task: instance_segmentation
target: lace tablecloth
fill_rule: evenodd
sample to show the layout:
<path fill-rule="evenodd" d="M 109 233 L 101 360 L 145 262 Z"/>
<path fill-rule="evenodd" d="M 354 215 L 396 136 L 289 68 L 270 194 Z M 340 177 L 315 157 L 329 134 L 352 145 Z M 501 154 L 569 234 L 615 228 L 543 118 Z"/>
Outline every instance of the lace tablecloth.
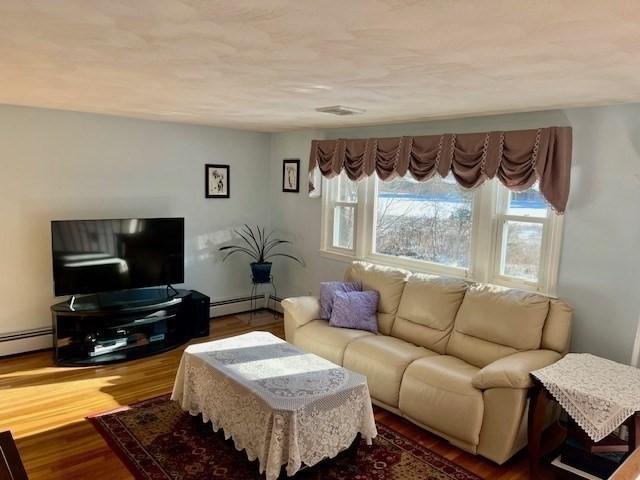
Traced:
<path fill-rule="evenodd" d="M 283 464 L 289 476 L 295 474 L 303 465 L 311 466 L 326 458 L 332 458 L 350 446 L 359 432 L 369 445 L 377 434 L 366 377 L 343 368 L 315 355 L 306 353 L 268 332 L 253 332 L 231 338 L 189 346 L 184 352 L 175 381 L 172 398 L 193 415 L 202 414 L 204 422 L 211 421 L 215 432 L 222 428 L 227 439 L 232 438 L 238 450 L 245 450 L 250 461 L 258 458 L 260 473 L 266 473 L 267 480 L 277 479 Z"/>
<path fill-rule="evenodd" d="M 640 409 L 640 369 L 588 354 L 568 354 L 561 360 L 547 367 L 532 372 L 565 410 L 594 441 L 599 441 L 614 431 L 630 416 Z"/>

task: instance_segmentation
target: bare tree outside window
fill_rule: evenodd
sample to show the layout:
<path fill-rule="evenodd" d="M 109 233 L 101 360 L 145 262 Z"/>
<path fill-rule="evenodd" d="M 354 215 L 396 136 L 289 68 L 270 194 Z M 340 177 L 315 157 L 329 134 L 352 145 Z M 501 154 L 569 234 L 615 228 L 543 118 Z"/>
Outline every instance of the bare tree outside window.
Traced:
<path fill-rule="evenodd" d="M 536 183 L 528 190 L 521 192 L 510 192 L 508 206 L 504 219 L 503 233 L 504 243 L 502 251 L 501 274 L 533 282 L 538 282 L 540 267 L 544 222 L 548 215 L 548 209 Z"/>
<path fill-rule="evenodd" d="M 358 200 L 358 193 L 357 184 L 349 179 L 343 171 L 340 176 L 334 181 L 337 181 L 337 199 L 333 211 L 334 211 L 333 246 L 349 250 L 353 250 L 355 245 L 354 233 L 355 229 L 355 213 Z"/>
<path fill-rule="evenodd" d="M 468 268 L 470 263 L 473 199 L 473 192 L 462 189 L 453 178 L 442 179 L 438 176 L 426 182 L 418 182 L 408 176 L 387 182 L 378 181 L 376 221 L 375 249 L 377 253 L 421 260 L 461 268 Z"/>
<path fill-rule="evenodd" d="M 344 171 L 328 183 L 323 212 L 322 251 L 329 255 L 365 260 L 438 274 L 461 276 L 478 281 L 487 281 L 501 285 L 555 294 L 563 217 L 554 214 L 541 194 L 537 182 L 525 191 L 510 190 L 495 180 L 476 190 L 467 190 L 460 186 L 452 174 L 444 179 L 437 175 L 425 182 L 418 182 L 410 175 L 385 182 L 375 175 L 362 179 L 362 183 L 351 181 Z"/>
<path fill-rule="evenodd" d="M 354 232 L 354 207 L 337 206 L 335 207 L 334 246 L 347 249 L 354 249 L 354 240 L 353 236 Z"/>

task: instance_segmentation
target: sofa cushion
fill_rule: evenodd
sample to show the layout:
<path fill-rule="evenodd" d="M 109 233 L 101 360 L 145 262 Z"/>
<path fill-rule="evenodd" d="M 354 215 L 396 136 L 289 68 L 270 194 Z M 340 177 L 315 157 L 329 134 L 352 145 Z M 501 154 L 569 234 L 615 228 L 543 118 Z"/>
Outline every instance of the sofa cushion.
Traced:
<path fill-rule="evenodd" d="M 394 407 L 398 407 L 398 397 L 401 380 L 407 366 L 413 361 L 421 357 L 437 355 L 435 353 L 423 348 L 390 336 L 379 335 L 360 338 L 349 344 L 344 353 L 344 367 L 363 374 L 367 377 L 368 385 L 372 397 L 386 404 Z"/>
<path fill-rule="evenodd" d="M 406 281 L 410 274 L 409 272 L 401 269 L 380 266 L 363 262 L 353 262 L 347 269 L 345 275 L 345 281 L 352 282 L 361 282 L 362 286 L 362 290 L 374 290 L 378 292 L 380 296 L 378 307 L 378 327 L 381 333 L 388 335 L 391 331 L 392 325 L 395 318 Z"/>
<path fill-rule="evenodd" d="M 323 320 L 314 320 L 299 328 L 295 334 L 295 345 L 308 352 L 314 353 L 322 357 L 339 365 L 343 365 L 343 356 L 345 349 L 349 343 L 361 337 L 368 336 L 375 336 L 372 333 L 359 330 L 331 327 L 327 321 Z"/>
<path fill-rule="evenodd" d="M 457 357 L 481 368 L 498 359 L 519 351 L 538 349 L 541 343 L 542 332 L 549 309 L 549 299 L 543 296 L 518 290 L 480 284 L 468 288 L 456 317 L 452 334 L 446 349 L 446 353 Z"/>
<path fill-rule="evenodd" d="M 405 286 L 399 306 L 397 315 L 392 328 L 391 335 L 425 347 L 438 353 L 444 353 L 454 322 L 456 315 L 464 297 L 467 287 L 467 283 L 461 280 L 419 274 L 415 274 L 410 276 Z"/>
<path fill-rule="evenodd" d="M 400 390 L 399 408 L 403 414 L 433 429 L 472 445 L 478 445 L 484 410 L 482 391 L 472 387 L 472 379 L 479 369 L 455 357 L 444 355 L 438 355 L 417 360 L 410 364 L 405 371 Z"/>

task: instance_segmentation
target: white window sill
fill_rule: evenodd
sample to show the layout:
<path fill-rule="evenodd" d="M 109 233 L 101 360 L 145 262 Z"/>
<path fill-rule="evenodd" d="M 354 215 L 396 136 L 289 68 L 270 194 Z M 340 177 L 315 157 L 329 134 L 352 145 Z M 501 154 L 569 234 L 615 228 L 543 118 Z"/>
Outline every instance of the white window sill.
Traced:
<path fill-rule="evenodd" d="M 319 252 L 321 257 L 328 259 L 345 263 L 350 263 L 357 260 L 360 260 L 380 265 L 404 269 L 412 272 L 447 277 L 463 279 L 470 282 L 485 283 L 473 278 L 468 270 L 434 264 L 402 258 L 395 258 L 390 256 L 377 254 L 372 254 L 363 258 L 359 258 L 354 253 L 342 252 L 334 250 L 321 249 Z M 498 276 L 487 283 L 499 286 L 534 292 L 547 297 L 556 298 L 555 293 L 542 291 L 539 286 L 531 282 L 519 281 L 517 279 L 505 276 Z"/>
<path fill-rule="evenodd" d="M 366 261 L 387 266 L 401 268 L 411 271 L 411 272 L 450 277 L 454 278 L 469 279 L 469 274 L 468 270 L 461 268 L 451 267 L 413 259 L 373 253 L 366 257 Z"/>
<path fill-rule="evenodd" d="M 335 250 L 321 249 L 319 252 L 321 257 L 342 262 L 346 263 L 350 263 L 359 259 L 355 255 L 355 253 L 340 252 Z"/>
<path fill-rule="evenodd" d="M 493 278 L 491 283 L 499 286 L 521 290 L 528 291 L 552 298 L 558 298 L 554 292 L 545 290 L 542 286 L 535 282 L 528 281 L 514 277 L 503 275 L 498 275 Z"/>
<path fill-rule="evenodd" d="M 460 269 L 452 267 L 442 266 L 435 264 L 408 259 L 377 254 L 372 254 L 365 257 L 358 257 L 355 253 L 347 251 L 340 251 L 332 249 L 320 249 L 319 253 L 321 257 L 346 263 L 350 263 L 354 261 L 359 260 L 381 265 L 405 269 L 417 273 L 422 273 L 445 276 L 464 279 L 468 278 L 468 271 L 464 269 Z"/>

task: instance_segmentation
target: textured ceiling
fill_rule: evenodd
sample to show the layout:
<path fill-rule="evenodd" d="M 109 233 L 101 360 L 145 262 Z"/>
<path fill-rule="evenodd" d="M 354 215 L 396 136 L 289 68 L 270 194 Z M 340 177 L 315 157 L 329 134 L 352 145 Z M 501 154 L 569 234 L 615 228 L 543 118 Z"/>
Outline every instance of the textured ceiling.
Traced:
<path fill-rule="evenodd" d="M 552 0 L 481 0 L 227 0 L 0 0 L 0 103 L 64 109 L 270 131 L 309 127 L 358 125 L 444 117 L 640 101 L 640 1 Z M 314 108 L 338 104 L 367 109 L 364 115 L 341 117 L 316 112 Z"/>

